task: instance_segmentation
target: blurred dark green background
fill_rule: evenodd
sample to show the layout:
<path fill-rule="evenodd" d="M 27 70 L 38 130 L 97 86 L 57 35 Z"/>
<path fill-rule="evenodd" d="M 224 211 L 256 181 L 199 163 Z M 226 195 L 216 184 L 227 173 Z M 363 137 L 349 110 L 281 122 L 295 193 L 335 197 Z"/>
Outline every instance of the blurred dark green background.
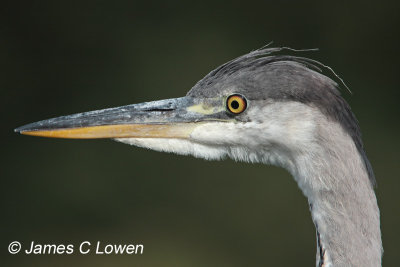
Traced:
<path fill-rule="evenodd" d="M 396 1 L 345 2 L 329 1 L 229 1 L 224 2 L 202 1 L 181 4 L 176 2 L 98 1 L 10 1 L 2 4 L 0 17 L 1 159 L 1 262 L 6 266 L 290 266 L 315 266 L 315 232 L 306 201 L 291 176 L 285 171 L 276 167 L 238 163 L 230 161 L 214 162 L 144 150 L 108 140 L 56 140 L 16 135 L 13 129 L 26 123 L 61 115 L 152 100 L 182 96 L 201 78 L 214 68 L 228 60 L 274 41 L 274 45 L 298 48 L 320 48 L 320 52 L 304 53 L 331 66 L 347 82 L 354 95 L 343 92 L 358 117 L 363 133 L 366 150 L 374 168 L 378 183 L 376 191 L 381 210 L 385 266 L 398 266 L 400 231 L 399 152 L 399 8 Z M 104 256 L 95 255 L 45 256 L 9 255 L 7 245 L 16 239 L 26 246 L 33 240 L 39 243 L 73 244 L 77 246 L 83 241 L 124 244 L 144 243 L 144 255 Z"/>

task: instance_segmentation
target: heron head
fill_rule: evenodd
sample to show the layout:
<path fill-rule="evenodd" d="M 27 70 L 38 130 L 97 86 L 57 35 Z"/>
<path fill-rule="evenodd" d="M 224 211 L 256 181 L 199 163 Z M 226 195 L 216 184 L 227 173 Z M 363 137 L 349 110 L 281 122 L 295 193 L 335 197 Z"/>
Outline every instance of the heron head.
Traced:
<path fill-rule="evenodd" d="M 344 129 L 353 139 L 359 149 L 363 152 L 358 125 L 348 105 L 341 97 L 335 82 L 319 72 L 320 63 L 303 57 L 275 55 L 282 48 L 267 48 L 254 51 L 226 63 L 211 72 L 202 79 L 183 97 L 143 103 L 64 116 L 29 124 L 16 129 L 20 133 L 29 135 L 62 138 L 112 138 L 119 141 L 156 150 L 188 155 L 210 159 L 219 159 L 227 156 L 235 159 L 255 162 L 265 160 L 268 151 L 277 155 L 271 158 L 288 157 L 294 153 L 300 152 L 319 138 L 318 125 L 321 119 L 332 121 Z"/>

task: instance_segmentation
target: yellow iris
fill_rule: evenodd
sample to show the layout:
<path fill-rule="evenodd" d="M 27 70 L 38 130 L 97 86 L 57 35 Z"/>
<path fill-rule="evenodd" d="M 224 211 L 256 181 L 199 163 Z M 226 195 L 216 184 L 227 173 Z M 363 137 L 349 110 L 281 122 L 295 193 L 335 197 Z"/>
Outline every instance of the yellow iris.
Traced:
<path fill-rule="evenodd" d="M 228 97 L 227 102 L 227 107 L 229 111 L 235 114 L 237 114 L 241 113 L 246 109 L 247 105 L 246 99 L 243 96 L 235 94 Z"/>

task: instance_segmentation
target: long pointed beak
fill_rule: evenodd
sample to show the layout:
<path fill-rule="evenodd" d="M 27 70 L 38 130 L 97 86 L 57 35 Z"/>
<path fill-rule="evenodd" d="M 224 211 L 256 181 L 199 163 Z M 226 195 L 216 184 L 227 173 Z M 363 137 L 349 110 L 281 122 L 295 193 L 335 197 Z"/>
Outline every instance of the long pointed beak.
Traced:
<path fill-rule="evenodd" d="M 195 127 L 203 121 L 220 120 L 224 118 L 224 112 L 220 100 L 216 99 L 200 100 L 190 97 L 180 97 L 182 98 L 169 99 L 130 105 L 64 116 L 41 121 L 25 125 L 14 130 L 15 132 L 27 135 L 58 138 L 88 139 L 99 138 L 188 138 Z"/>

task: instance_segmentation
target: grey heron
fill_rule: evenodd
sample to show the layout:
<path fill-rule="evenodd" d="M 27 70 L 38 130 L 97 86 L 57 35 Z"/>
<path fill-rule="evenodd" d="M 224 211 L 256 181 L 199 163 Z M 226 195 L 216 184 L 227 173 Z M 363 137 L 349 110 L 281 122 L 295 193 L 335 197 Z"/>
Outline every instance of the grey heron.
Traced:
<path fill-rule="evenodd" d="M 193 156 L 210 160 L 229 158 L 239 161 L 264 163 L 281 166 L 289 171 L 308 200 L 313 221 L 316 228 L 317 249 L 316 266 L 381 266 L 382 248 L 379 210 L 373 188 L 375 180 L 372 168 L 364 150 L 358 123 L 348 104 L 341 96 L 336 82 L 320 72 L 321 62 L 294 55 L 281 55 L 282 48 L 268 48 L 264 47 L 234 59 L 216 68 L 195 84 L 185 97 L 155 101 L 58 117 L 29 124 L 14 130 L 27 135 L 61 138 L 112 138 L 121 142 L 155 150 Z"/>

